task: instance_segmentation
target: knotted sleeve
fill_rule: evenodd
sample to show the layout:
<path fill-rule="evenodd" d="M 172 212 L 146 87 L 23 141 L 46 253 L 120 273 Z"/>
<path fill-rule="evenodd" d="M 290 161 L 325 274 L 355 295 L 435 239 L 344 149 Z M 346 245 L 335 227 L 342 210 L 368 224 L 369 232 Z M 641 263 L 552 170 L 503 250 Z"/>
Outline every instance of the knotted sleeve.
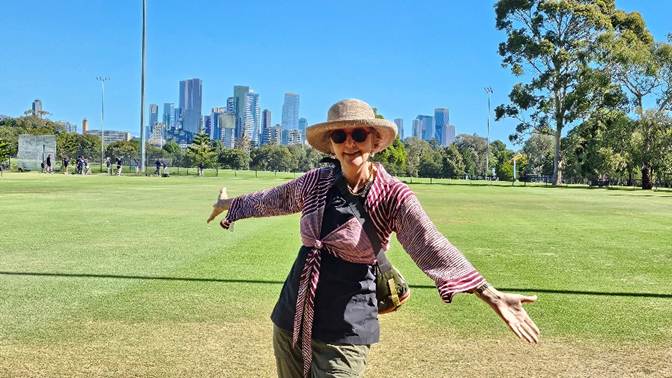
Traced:
<path fill-rule="evenodd" d="M 397 238 L 403 247 L 420 269 L 434 281 L 444 302 L 450 303 L 454 294 L 471 291 L 486 281 L 458 249 L 454 246 L 440 233 L 424 211 L 415 195 L 409 190 L 396 206 L 391 206 L 394 210 L 392 214 L 393 230 L 397 233 Z"/>

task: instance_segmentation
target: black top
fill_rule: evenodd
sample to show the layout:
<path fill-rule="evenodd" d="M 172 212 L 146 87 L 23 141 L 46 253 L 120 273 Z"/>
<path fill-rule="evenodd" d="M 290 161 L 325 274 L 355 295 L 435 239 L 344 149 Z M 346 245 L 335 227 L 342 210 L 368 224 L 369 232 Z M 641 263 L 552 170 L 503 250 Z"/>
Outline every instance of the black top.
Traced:
<path fill-rule="evenodd" d="M 313 338 L 323 342 L 337 344 L 371 344 L 379 341 L 379 330 L 374 266 L 366 264 L 359 264 L 348 262 L 323 251 L 321 255 L 320 273 L 314 307 Z M 370 226 L 361 215 L 364 211 L 365 191 L 362 196 L 351 195 L 345 187 L 345 180 L 340 176 L 327 194 L 320 239 L 355 216 L 366 227 Z M 281 291 L 280 297 L 273 311 L 271 318 L 275 324 L 291 333 L 293 329 L 293 324 L 300 277 L 306 257 L 311 248 L 302 246 Z M 375 253 L 380 244 L 377 240 L 371 240 Z"/>

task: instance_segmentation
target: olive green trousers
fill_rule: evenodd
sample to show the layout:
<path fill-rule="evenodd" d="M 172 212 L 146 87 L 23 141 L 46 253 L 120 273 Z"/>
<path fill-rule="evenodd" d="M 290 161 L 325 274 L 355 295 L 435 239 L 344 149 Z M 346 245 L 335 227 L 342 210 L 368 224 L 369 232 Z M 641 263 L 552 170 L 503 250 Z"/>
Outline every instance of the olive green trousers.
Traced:
<path fill-rule="evenodd" d="M 333 344 L 328 344 L 312 339 L 312 359 L 310 377 L 315 378 L 331 377 L 340 378 L 362 377 L 366 367 L 366 360 L 371 345 Z M 303 378 L 303 360 L 299 345 L 292 349 L 292 338 L 290 333 L 273 324 L 273 344 L 278 378 Z"/>

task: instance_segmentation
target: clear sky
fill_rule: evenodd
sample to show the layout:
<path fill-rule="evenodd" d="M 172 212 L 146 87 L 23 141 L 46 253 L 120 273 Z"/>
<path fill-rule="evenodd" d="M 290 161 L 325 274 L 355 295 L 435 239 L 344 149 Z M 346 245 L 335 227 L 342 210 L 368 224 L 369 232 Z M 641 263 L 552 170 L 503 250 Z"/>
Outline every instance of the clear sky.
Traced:
<path fill-rule="evenodd" d="M 413 119 L 419 114 L 432 115 L 435 107 L 447 107 L 458 133 L 486 134 L 487 100 L 483 87 L 490 86 L 494 89 L 493 106 L 504 102 L 515 80 L 502 66 L 496 47 L 506 36 L 495 29 L 494 1 L 409 1 L 405 0 L 273 1 L 208 1 L 148 0 L 146 88 L 146 110 L 151 102 L 159 104 L 161 118 L 163 102 L 178 102 L 178 81 L 195 77 L 203 80 L 203 113 L 208 114 L 213 106 L 224 106 L 235 85 L 248 85 L 260 94 L 261 107 L 272 110 L 273 123 L 280 123 L 283 94 L 291 91 L 301 95 L 300 116 L 307 118 L 310 124 L 325 120 L 328 106 L 342 98 L 360 98 L 375 106 L 387 119 L 403 118 L 407 136 Z M 141 0 L 74 0 L 64 1 L 38 0 L 29 3 L 14 1 L 3 2 L 0 16 L 0 114 L 18 116 L 28 109 L 34 99 L 39 98 L 52 119 L 77 123 L 81 132 L 81 118 L 88 118 L 92 130 L 100 127 L 101 90 L 96 75 L 107 75 L 105 103 L 106 111 L 105 128 L 130 131 L 139 135 Z M 663 40 L 672 30 L 672 1 L 648 0 L 617 0 L 618 7 L 629 11 L 639 10 L 657 40 Z M 492 123 L 491 138 L 506 142 L 514 127 L 512 120 Z"/>

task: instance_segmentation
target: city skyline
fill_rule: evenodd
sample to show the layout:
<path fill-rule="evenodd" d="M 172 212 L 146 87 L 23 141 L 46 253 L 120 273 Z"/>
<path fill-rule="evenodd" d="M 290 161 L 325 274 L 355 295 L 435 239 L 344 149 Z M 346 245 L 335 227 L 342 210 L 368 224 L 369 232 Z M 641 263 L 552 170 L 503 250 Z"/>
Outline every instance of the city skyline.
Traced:
<path fill-rule="evenodd" d="M 403 119 L 407 136 L 412 134 L 411 123 L 418 115 L 431 114 L 434 108 L 450 108 L 450 119 L 460 133 L 486 135 L 487 104 L 483 88 L 491 85 L 493 107 L 504 102 L 516 79 L 502 65 L 496 47 L 506 36 L 495 29 L 493 2 L 461 3 L 425 2 L 413 5 L 398 1 L 364 4 L 355 3 L 314 5 L 310 3 L 208 4 L 209 12 L 225 11 L 231 15 L 225 29 L 199 21 L 205 2 L 186 6 L 170 1 L 148 3 L 148 35 L 145 120 L 149 116 L 147 104 L 180 103 L 174 92 L 175 83 L 186 78 L 200 78 L 203 82 L 202 99 L 204 114 L 212 107 L 225 105 L 232 86 L 243 83 L 261 94 L 261 109 L 270 109 L 280 120 L 284 93 L 295 92 L 301 95 L 301 115 L 311 124 L 325 120 L 328 107 L 340 99 L 354 97 L 367 101 L 388 119 Z M 111 78 L 105 85 L 105 128 L 139 134 L 140 5 L 130 1 L 111 3 L 93 1 L 69 8 L 45 2 L 37 13 L 24 13 L 19 4 L 7 3 L 0 18 L 7 30 L 0 37 L 6 57 L 0 70 L 0 115 L 21 116 L 35 99 L 40 99 L 49 118 L 77 124 L 87 117 L 91 129 L 100 129 L 100 86 L 95 77 L 102 74 Z M 664 40 L 671 27 L 663 15 L 672 13 L 672 3 L 619 0 L 616 6 L 628 11 L 639 10 L 656 40 Z M 515 126 L 513 119 L 492 124 L 491 137 L 506 143 Z M 370 21 L 371 17 L 399 20 L 395 28 L 377 28 Z M 302 22 L 288 24 L 281 21 L 290 13 Z M 364 7 L 356 15 L 344 10 L 355 5 Z M 51 46 L 36 53 L 35 45 Z M 421 29 L 414 24 L 417 19 L 425 20 Z M 343 31 L 344 22 L 357 26 Z M 441 22 L 446 14 L 452 15 L 449 22 Z M 200 59 L 204 51 L 208 51 L 208 59 Z M 173 32 L 178 24 L 180 33 Z"/>

